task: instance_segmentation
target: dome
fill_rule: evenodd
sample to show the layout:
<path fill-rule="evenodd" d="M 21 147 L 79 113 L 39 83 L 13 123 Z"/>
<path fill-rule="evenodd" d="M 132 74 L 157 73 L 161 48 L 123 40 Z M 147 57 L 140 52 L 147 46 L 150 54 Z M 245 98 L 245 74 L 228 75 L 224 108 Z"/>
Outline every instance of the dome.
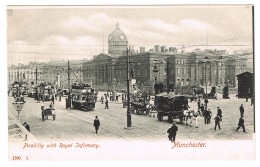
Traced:
<path fill-rule="evenodd" d="M 116 29 L 109 35 L 108 40 L 109 41 L 127 41 L 127 38 L 125 34 L 119 27 L 119 23 L 116 24 Z"/>

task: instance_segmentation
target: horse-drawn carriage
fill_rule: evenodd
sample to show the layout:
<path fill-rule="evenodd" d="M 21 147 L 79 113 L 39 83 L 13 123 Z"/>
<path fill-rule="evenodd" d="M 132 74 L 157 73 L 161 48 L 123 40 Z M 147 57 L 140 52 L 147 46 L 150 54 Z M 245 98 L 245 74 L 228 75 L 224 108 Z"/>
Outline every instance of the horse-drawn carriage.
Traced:
<path fill-rule="evenodd" d="M 157 112 L 157 117 L 159 121 L 163 121 L 163 117 L 166 116 L 168 117 L 168 122 L 173 122 L 174 119 L 179 119 L 182 124 L 183 121 L 185 116 L 183 111 L 188 109 L 188 96 L 174 95 L 171 91 L 170 94 L 162 93 L 155 96 L 155 109 Z"/>
<path fill-rule="evenodd" d="M 151 108 L 150 107 L 149 103 L 143 100 L 144 99 L 139 99 L 139 101 L 136 101 L 132 102 L 130 108 L 131 106 L 131 112 L 134 113 L 138 114 L 138 115 L 142 114 L 146 113 L 144 114 L 149 114 Z"/>
<path fill-rule="evenodd" d="M 186 96 L 189 100 L 190 99 L 191 102 L 195 100 L 196 102 L 197 98 L 200 98 L 205 97 L 204 88 L 203 88 L 198 85 L 187 85 L 185 86 L 178 86 L 176 89 L 175 94 L 178 94 Z"/>
<path fill-rule="evenodd" d="M 48 116 L 52 116 L 54 121 L 56 118 L 56 112 L 54 108 L 50 107 L 51 108 L 46 108 L 43 106 L 41 106 L 42 114 L 42 119 L 44 122 L 47 118 L 48 120 Z"/>

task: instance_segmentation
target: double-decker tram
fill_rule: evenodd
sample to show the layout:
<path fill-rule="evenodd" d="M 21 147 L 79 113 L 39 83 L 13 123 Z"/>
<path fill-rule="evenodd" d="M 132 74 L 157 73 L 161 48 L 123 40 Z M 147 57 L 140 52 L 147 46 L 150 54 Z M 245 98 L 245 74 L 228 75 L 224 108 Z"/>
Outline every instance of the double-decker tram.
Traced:
<path fill-rule="evenodd" d="M 72 105 L 74 109 L 85 110 L 91 110 L 95 108 L 95 102 L 96 104 L 95 97 L 95 92 L 94 88 L 92 88 L 91 84 L 85 83 L 81 83 L 79 84 L 77 83 L 73 85 L 71 91 Z"/>

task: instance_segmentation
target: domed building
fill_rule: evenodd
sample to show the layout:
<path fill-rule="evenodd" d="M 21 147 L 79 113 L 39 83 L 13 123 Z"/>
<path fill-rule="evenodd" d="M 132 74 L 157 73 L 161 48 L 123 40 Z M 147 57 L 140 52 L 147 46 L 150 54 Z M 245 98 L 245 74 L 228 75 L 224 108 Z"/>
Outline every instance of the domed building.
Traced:
<path fill-rule="evenodd" d="M 119 55 L 123 55 L 123 54 L 127 49 L 128 42 L 127 37 L 123 31 L 119 28 L 119 23 L 116 24 L 116 28 L 108 37 L 108 53 L 111 54 Z"/>

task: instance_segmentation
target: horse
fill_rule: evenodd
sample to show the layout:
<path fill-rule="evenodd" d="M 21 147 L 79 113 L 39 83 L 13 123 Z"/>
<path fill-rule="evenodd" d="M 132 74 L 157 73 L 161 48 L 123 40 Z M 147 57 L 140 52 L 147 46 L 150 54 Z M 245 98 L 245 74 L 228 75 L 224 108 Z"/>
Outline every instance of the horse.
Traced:
<path fill-rule="evenodd" d="M 188 119 L 190 119 L 190 123 L 189 124 L 192 128 L 192 120 L 195 120 L 195 124 L 196 128 L 198 128 L 197 123 L 197 121 L 199 113 L 196 109 L 196 111 L 194 110 L 184 110 L 184 121 L 186 121 L 186 125 L 188 125 Z"/>

